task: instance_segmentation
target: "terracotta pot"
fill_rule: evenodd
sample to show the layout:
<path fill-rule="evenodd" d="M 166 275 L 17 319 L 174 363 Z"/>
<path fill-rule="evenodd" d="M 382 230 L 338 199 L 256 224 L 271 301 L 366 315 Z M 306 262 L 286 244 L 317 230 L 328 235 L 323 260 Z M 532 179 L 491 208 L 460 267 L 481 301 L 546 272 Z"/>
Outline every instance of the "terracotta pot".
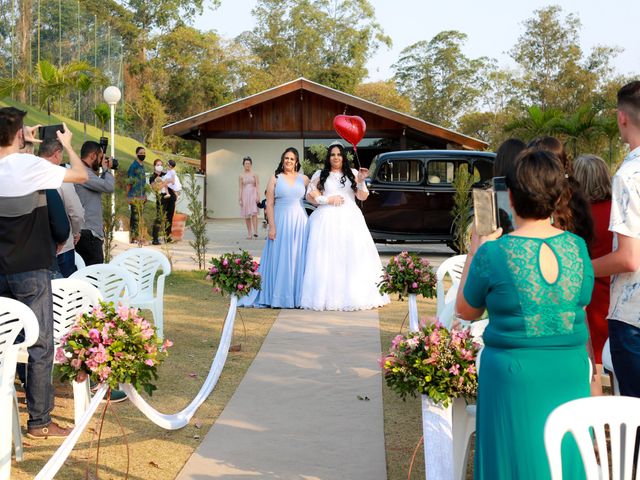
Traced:
<path fill-rule="evenodd" d="M 171 235 L 173 240 L 177 241 L 182 240 L 184 235 L 184 231 L 186 226 L 187 215 L 182 213 L 175 213 L 173 217 Z"/>

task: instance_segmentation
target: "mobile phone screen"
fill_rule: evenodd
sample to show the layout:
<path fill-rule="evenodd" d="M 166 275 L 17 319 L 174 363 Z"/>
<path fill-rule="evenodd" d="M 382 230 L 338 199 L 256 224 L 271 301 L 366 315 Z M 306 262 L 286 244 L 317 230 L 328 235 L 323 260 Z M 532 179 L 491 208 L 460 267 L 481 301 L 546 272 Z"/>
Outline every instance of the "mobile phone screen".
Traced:
<path fill-rule="evenodd" d="M 50 139 L 57 139 L 56 131 L 60 131 L 64 133 L 64 127 L 61 123 L 56 125 L 43 126 L 39 127 L 39 137 L 41 140 Z"/>
<path fill-rule="evenodd" d="M 493 177 L 493 185 L 495 193 L 497 218 L 497 225 L 503 229 L 503 235 L 512 232 L 515 228 L 513 211 L 510 204 L 509 195 L 505 181 L 505 177 Z"/>

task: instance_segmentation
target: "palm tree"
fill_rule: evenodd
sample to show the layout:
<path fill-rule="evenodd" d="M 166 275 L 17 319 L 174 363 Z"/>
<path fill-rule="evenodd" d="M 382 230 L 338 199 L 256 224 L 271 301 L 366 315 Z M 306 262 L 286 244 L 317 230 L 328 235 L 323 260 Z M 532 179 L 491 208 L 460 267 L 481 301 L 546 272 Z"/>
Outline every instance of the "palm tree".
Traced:
<path fill-rule="evenodd" d="M 563 118 L 560 118 L 555 121 L 554 129 L 556 133 L 563 134 L 566 138 L 566 143 L 571 145 L 572 152 L 574 160 L 577 156 L 577 145 L 579 140 L 589 140 L 598 133 L 599 124 L 598 126 L 597 110 L 590 104 L 584 104 L 578 108 L 575 112 Z"/>
<path fill-rule="evenodd" d="M 617 117 L 608 115 L 606 116 L 601 116 L 597 117 L 597 130 L 602 134 L 607 137 L 608 141 L 609 151 L 609 168 L 613 163 L 613 148 L 614 144 L 619 137 L 619 130 L 617 121 Z"/>
<path fill-rule="evenodd" d="M 110 119 L 110 110 L 109 106 L 105 103 L 100 103 L 95 107 L 93 111 L 97 119 L 101 125 L 102 132 L 101 136 L 104 136 L 105 127 L 107 123 Z"/>
<path fill-rule="evenodd" d="M 36 64 L 36 77 L 34 80 L 38 90 L 41 109 L 46 105 L 48 115 L 50 115 L 51 109 L 51 100 L 60 99 L 77 86 L 79 76 L 83 74 L 88 75 L 97 74 L 95 68 L 82 61 L 73 61 L 59 67 L 57 67 L 47 60 L 42 60 Z"/>
<path fill-rule="evenodd" d="M 94 87 L 103 86 L 106 82 L 105 77 L 101 74 L 94 72 L 93 76 L 82 72 L 77 78 L 76 83 L 76 88 L 79 94 L 79 109 L 82 116 L 84 128 L 84 133 L 83 142 L 86 141 L 87 131 L 87 121 L 89 98 L 88 94 Z"/>
<path fill-rule="evenodd" d="M 550 135 L 555 133 L 556 123 L 562 114 L 559 110 L 553 109 L 544 110 L 537 106 L 532 106 L 526 109 L 526 113 L 521 117 L 510 122 L 504 127 L 504 131 L 513 133 L 524 139 L 529 140 L 542 135 Z"/>

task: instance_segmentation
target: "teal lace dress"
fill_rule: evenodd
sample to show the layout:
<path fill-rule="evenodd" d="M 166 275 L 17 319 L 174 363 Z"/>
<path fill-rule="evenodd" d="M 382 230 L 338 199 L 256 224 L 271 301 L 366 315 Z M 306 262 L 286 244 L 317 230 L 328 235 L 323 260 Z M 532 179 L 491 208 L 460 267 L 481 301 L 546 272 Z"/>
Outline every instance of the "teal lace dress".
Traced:
<path fill-rule="evenodd" d="M 583 239 L 567 232 L 545 239 L 509 235 L 482 245 L 473 259 L 464 291 L 465 300 L 475 308 L 488 308 L 490 321 L 483 335 L 485 345 L 480 362 L 475 452 L 474 478 L 486 480 L 532 480 L 551 479 L 543 439 L 545 420 L 554 408 L 570 400 L 589 396 L 589 362 L 586 349 L 588 335 L 584 309 L 590 300 L 594 279 L 590 260 Z M 586 478 L 574 439 L 566 436 L 563 445 L 563 467 L 565 480 Z M 554 282 L 548 282 L 542 275 L 539 262 L 540 250 L 546 243 L 558 261 L 558 276 Z"/>

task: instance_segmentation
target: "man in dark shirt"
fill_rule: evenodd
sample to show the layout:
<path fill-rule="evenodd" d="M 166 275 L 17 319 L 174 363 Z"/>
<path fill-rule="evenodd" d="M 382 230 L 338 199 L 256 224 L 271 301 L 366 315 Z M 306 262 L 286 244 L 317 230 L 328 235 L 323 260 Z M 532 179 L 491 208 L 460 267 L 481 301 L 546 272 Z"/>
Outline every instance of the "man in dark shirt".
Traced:
<path fill-rule="evenodd" d="M 128 178 L 127 183 L 127 197 L 130 208 L 130 243 L 134 243 L 138 241 L 142 241 L 143 237 L 138 230 L 139 223 L 138 219 L 138 215 L 142 213 L 146 199 L 145 187 L 146 183 L 145 171 L 143 165 L 146 155 L 144 147 L 140 146 L 136 148 L 136 160 L 133 161 L 127 173 Z"/>

